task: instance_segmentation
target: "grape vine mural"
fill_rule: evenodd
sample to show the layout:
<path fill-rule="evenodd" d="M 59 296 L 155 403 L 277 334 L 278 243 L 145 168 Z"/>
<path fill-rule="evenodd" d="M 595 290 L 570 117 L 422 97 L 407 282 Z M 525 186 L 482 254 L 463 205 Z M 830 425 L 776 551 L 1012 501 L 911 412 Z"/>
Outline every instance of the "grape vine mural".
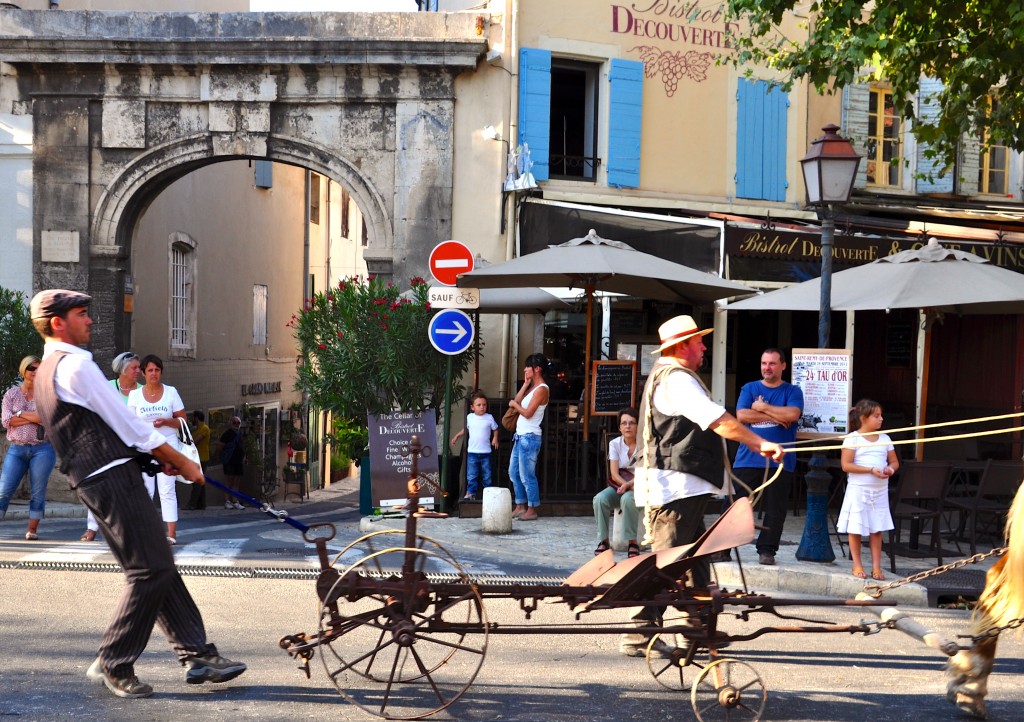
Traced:
<path fill-rule="evenodd" d="M 716 55 L 710 52 L 686 51 L 665 51 L 653 46 L 643 45 L 631 48 L 630 52 L 639 50 L 644 67 L 645 77 L 650 78 L 660 74 L 667 96 L 672 97 L 676 92 L 680 79 L 687 78 L 695 82 L 703 82 L 707 77 L 707 72 Z"/>

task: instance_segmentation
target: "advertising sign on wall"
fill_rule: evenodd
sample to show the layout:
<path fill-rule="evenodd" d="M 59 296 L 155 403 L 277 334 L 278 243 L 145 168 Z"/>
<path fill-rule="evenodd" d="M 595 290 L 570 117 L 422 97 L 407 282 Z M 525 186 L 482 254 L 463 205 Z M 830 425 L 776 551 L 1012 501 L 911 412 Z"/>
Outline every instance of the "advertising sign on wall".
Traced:
<path fill-rule="evenodd" d="M 792 349 L 792 383 L 801 388 L 804 398 L 804 410 L 797 430 L 799 438 L 811 438 L 849 433 L 848 420 L 851 403 L 852 376 L 851 369 L 852 353 L 845 349 Z"/>
<path fill-rule="evenodd" d="M 439 479 L 435 416 L 432 411 L 424 414 L 414 414 L 410 412 L 395 412 L 387 414 L 368 415 L 371 470 L 371 493 L 373 506 L 386 510 L 394 510 L 404 507 L 407 499 L 407 487 L 412 467 L 412 459 L 408 451 L 413 435 L 418 436 L 421 446 L 430 448 L 430 453 L 421 455 L 418 462 L 418 471 L 422 474 L 432 474 L 435 481 Z M 420 506 L 429 507 L 437 503 L 435 496 L 427 487 L 421 485 Z"/>

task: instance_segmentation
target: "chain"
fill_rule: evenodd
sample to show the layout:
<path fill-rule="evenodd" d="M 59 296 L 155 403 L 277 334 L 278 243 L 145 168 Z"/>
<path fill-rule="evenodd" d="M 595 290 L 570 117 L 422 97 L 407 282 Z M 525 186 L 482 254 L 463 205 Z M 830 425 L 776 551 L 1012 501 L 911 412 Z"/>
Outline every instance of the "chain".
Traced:
<path fill-rule="evenodd" d="M 910 583 L 915 583 L 921 580 L 940 575 L 946 572 L 980 562 L 988 558 L 1004 554 L 1008 551 L 1008 547 L 999 547 L 984 553 L 980 553 L 968 558 L 920 572 L 884 585 L 871 584 L 865 585 L 864 591 L 875 599 L 880 598 L 884 592 Z"/>
<path fill-rule="evenodd" d="M 994 626 L 976 635 L 957 635 L 961 638 L 969 638 L 973 641 L 975 645 L 986 639 L 998 637 L 1000 633 L 1004 631 L 1016 629 L 1024 625 L 1024 618 L 1016 618 L 1004 625 L 1000 626 Z"/>

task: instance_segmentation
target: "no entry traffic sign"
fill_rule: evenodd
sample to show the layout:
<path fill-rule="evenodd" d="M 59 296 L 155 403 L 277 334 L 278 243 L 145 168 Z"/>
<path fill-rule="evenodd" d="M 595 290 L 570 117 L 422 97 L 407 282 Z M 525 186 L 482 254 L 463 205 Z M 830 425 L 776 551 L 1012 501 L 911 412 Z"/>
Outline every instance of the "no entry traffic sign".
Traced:
<path fill-rule="evenodd" d="M 468 349 L 474 338 L 474 330 L 472 322 L 468 315 L 458 309 L 446 309 L 435 314 L 431 320 L 429 327 L 429 339 L 434 348 L 443 354 L 450 355 L 456 355 Z"/>
<path fill-rule="evenodd" d="M 429 269 L 436 280 L 441 284 L 448 286 L 455 286 L 457 275 L 470 272 L 475 267 L 472 253 L 468 247 L 459 241 L 449 240 L 438 244 L 431 252 L 429 259 Z"/>

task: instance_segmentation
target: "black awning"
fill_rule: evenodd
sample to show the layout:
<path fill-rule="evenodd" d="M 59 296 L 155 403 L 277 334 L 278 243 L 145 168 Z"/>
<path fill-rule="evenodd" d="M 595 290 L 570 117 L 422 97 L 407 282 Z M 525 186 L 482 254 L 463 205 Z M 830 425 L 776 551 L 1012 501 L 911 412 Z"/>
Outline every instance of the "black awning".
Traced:
<path fill-rule="evenodd" d="M 686 219 L 645 213 L 632 213 L 611 209 L 607 211 L 588 206 L 549 202 L 533 202 L 527 199 L 519 213 L 520 256 L 584 236 L 592 229 L 601 237 L 626 243 L 637 250 L 708 273 L 718 273 L 720 265 L 720 253 L 722 234 L 720 227 L 687 223 Z"/>

